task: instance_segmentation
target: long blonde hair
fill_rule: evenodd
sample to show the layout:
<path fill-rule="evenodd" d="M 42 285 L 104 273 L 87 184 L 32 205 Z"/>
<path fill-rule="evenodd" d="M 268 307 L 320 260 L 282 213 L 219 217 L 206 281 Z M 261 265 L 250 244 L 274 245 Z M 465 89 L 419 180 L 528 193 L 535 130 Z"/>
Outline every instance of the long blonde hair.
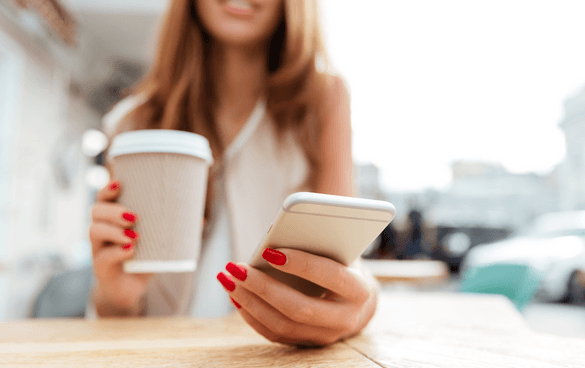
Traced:
<path fill-rule="evenodd" d="M 162 24 L 155 63 L 133 93 L 148 95 L 147 100 L 130 112 L 118 128 L 117 132 L 142 129 L 170 129 L 187 131 L 203 135 L 209 140 L 214 157 L 220 158 L 225 148 L 221 143 L 213 117 L 214 95 L 210 59 L 212 39 L 205 31 L 198 18 L 194 0 L 173 0 Z M 316 0 L 284 0 L 284 16 L 270 41 L 267 64 L 268 80 L 265 89 L 266 105 L 280 139 L 289 128 L 294 133 L 306 156 L 310 170 L 306 185 L 314 189 L 321 167 L 320 140 L 320 110 L 328 78 L 317 70 L 317 59 L 326 59 L 318 17 L 318 5 Z M 210 175 L 206 213 L 208 219 L 214 176 Z"/>

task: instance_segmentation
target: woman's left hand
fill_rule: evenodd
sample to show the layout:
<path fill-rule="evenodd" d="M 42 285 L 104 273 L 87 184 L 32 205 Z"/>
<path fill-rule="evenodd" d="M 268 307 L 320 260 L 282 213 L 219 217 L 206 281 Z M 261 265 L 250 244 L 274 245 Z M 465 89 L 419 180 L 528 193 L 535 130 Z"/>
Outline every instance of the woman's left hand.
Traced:
<path fill-rule="evenodd" d="M 262 272 L 246 264 L 235 264 L 230 262 L 226 267 L 230 274 L 219 273 L 217 277 L 228 293 L 244 319 L 259 333 L 271 341 L 299 345 L 327 345 L 358 333 L 369 321 L 375 312 L 377 295 L 375 284 L 367 282 L 365 278 L 353 269 L 329 259 L 293 249 L 279 248 L 278 250 L 268 249 L 262 255 L 275 269 L 298 276 L 328 289 L 322 298 L 310 297 L 274 279 Z"/>

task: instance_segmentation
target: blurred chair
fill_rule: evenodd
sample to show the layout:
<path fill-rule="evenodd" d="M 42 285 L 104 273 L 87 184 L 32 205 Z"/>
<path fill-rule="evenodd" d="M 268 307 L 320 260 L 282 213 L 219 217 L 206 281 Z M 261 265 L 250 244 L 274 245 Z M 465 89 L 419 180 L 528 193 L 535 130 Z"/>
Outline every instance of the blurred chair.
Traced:
<path fill-rule="evenodd" d="M 59 318 L 63 317 L 82 318 L 85 316 L 86 304 L 92 281 L 92 270 L 90 266 L 75 270 L 71 270 L 52 276 L 36 298 L 32 310 L 31 317 L 36 318 Z"/>
<path fill-rule="evenodd" d="M 518 310 L 522 310 L 534 297 L 538 289 L 542 277 L 539 272 L 527 265 L 502 263 L 477 267 L 469 269 L 464 273 L 461 283 L 460 291 L 468 293 L 473 293 L 496 294 L 503 295 L 509 298 Z"/>

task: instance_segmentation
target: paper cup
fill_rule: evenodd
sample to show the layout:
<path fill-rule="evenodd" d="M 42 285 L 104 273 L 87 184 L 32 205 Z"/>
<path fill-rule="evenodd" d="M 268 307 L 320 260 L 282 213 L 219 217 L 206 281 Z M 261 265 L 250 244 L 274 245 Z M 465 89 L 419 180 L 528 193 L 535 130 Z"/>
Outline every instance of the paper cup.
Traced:
<path fill-rule="evenodd" d="M 207 139 L 194 133 L 161 129 L 157 130 L 140 130 L 120 134 L 113 139 L 108 155 L 108 162 L 111 168 L 113 177 L 122 183 L 122 192 L 117 202 L 140 216 L 135 227 L 140 236 L 136 241 L 134 259 L 124 262 L 124 272 L 133 273 L 192 272 L 196 270 L 201 246 L 202 227 L 209 167 L 213 162 L 211 151 Z"/>

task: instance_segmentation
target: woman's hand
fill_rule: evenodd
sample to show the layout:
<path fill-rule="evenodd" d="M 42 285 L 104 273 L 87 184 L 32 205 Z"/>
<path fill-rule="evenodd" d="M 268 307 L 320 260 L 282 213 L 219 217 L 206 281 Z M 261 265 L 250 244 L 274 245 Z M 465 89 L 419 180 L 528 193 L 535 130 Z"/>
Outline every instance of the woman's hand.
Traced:
<path fill-rule="evenodd" d="M 140 235 L 131 229 L 137 221 L 138 216 L 115 202 L 121 193 L 120 182 L 112 181 L 98 193 L 96 204 L 92 207 L 92 223 L 89 232 L 92 248 L 94 271 L 98 281 L 93 297 L 98 314 L 102 316 L 136 315 L 140 313 L 140 301 L 151 275 L 139 274 L 128 274 L 123 271 L 123 261 L 133 258 L 135 251 L 134 242 Z"/>
<path fill-rule="evenodd" d="M 369 321 L 375 312 L 377 295 L 375 283 L 368 283 L 359 273 L 332 260 L 296 250 L 281 248 L 277 250 L 267 249 L 262 256 L 274 267 L 281 271 L 295 275 L 328 289 L 322 298 L 310 297 L 279 282 L 260 271 L 246 264 L 236 264 L 229 262 L 226 268 L 231 274 L 218 273 L 218 279 L 229 293 L 232 300 L 245 320 L 258 332 L 271 341 L 299 345 L 327 345 L 358 333 Z"/>

